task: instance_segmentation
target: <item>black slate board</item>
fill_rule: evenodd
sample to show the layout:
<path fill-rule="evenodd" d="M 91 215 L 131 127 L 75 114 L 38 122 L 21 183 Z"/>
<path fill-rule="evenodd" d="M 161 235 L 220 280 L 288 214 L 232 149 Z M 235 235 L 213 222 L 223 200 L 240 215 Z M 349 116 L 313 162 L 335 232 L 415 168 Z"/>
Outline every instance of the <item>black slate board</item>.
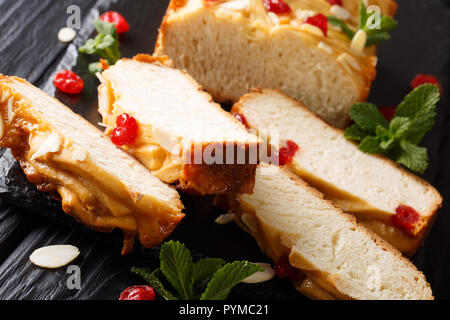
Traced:
<path fill-rule="evenodd" d="M 23 185 L 24 177 L 8 152 L 0 151 L 0 299 L 117 299 L 122 288 L 143 282 L 129 272 L 131 265 L 154 267 L 157 262 L 157 249 L 144 249 L 138 246 L 133 254 L 125 257 L 119 255 L 121 236 L 118 231 L 108 235 L 93 232 L 75 223 L 61 212 L 57 203 L 41 193 L 37 202 L 34 196 L 25 196 L 37 191 L 31 186 L 29 190 L 17 190 L 16 185 Z M 86 72 L 89 60 L 77 54 L 76 48 L 92 34 L 92 20 L 101 12 L 111 9 L 122 12 L 131 24 L 131 31 L 121 38 L 121 49 L 124 56 L 130 57 L 139 52 L 152 52 L 158 28 L 167 5 L 167 0 L 108 1 L 104 0 L 45 0 L 0 0 L 0 73 L 25 77 L 51 94 L 95 124 L 101 119 L 96 111 L 97 80 Z M 438 187 L 445 199 L 449 199 L 450 185 L 450 172 L 446 165 L 450 159 L 450 142 L 446 128 L 450 122 L 450 115 L 447 110 L 449 86 L 450 14 L 449 0 L 399 0 L 398 18 L 400 25 L 390 42 L 381 46 L 379 52 L 379 74 L 369 100 L 381 105 L 396 105 L 408 91 L 410 79 L 419 71 L 436 75 L 444 86 L 444 96 L 439 106 L 438 124 L 423 143 L 430 149 L 431 167 L 423 177 Z M 244 259 L 263 262 L 268 260 L 259 250 L 252 238 L 234 225 L 219 226 L 212 221 L 221 211 L 212 206 L 212 198 L 198 198 L 183 194 L 187 217 L 171 237 L 182 241 L 199 256 L 222 257 L 227 260 Z M 433 288 L 436 298 L 450 299 L 450 220 L 445 206 L 440 212 L 434 227 L 424 247 L 419 251 L 414 260 L 417 266 L 424 271 Z M 66 284 L 68 276 L 64 268 L 57 271 L 42 270 L 30 264 L 28 258 L 33 250 L 46 244 L 69 243 L 80 247 L 81 255 L 74 263 L 80 266 L 82 278 L 81 290 L 68 290 Z M 260 285 L 240 285 L 232 292 L 231 299 L 304 299 L 289 283 L 276 279 Z M 56 70 L 72 68 L 85 79 L 86 88 L 80 96 L 70 96 L 55 91 L 51 81 Z M 65 24 L 67 7 L 74 4 L 80 6 L 82 14 L 82 27 L 77 38 L 70 46 L 58 43 L 56 33 Z"/>

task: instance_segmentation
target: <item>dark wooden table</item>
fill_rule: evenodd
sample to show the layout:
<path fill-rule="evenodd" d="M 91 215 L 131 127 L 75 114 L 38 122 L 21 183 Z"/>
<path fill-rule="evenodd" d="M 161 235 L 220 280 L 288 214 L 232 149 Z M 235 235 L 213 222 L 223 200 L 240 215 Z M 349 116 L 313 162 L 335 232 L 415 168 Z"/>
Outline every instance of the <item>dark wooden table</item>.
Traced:
<path fill-rule="evenodd" d="M 125 257 L 120 255 L 120 233 L 106 235 L 92 232 L 74 223 L 54 208 L 26 202 L 34 190 L 23 191 L 20 198 L 11 198 L 11 188 L 0 185 L 0 299 L 117 299 L 121 289 L 143 282 L 129 272 L 132 265 L 155 267 L 157 250 L 137 248 L 134 253 Z M 131 23 L 131 32 L 121 39 L 121 46 L 124 56 L 132 56 L 138 52 L 152 52 L 157 30 L 168 2 L 164 0 L 122 0 L 118 1 L 96 0 L 0 0 L 0 73 L 23 77 L 56 97 L 95 124 L 100 120 L 95 107 L 96 80 L 85 72 L 87 62 L 78 56 L 76 48 L 92 34 L 92 21 L 99 13 L 111 8 L 123 13 Z M 414 259 L 415 264 L 425 273 L 438 299 L 450 299 L 450 219 L 447 201 L 450 197 L 450 114 L 448 110 L 450 39 L 450 5 L 448 0 L 398 0 L 400 8 L 397 17 L 400 24 L 389 43 L 382 45 L 379 51 L 379 74 L 374 86 L 370 100 L 380 105 L 396 105 L 409 90 L 409 82 L 417 72 L 429 73 L 438 77 L 444 88 L 444 94 L 439 106 L 437 125 L 422 143 L 429 148 L 431 164 L 424 177 L 438 188 L 445 198 L 444 205 L 426 242 Z M 219 211 L 212 208 L 211 198 L 201 200 L 183 194 L 183 201 L 188 209 L 186 219 L 172 237 L 184 242 L 199 255 L 221 257 L 228 260 L 247 259 L 254 261 L 268 261 L 260 251 L 252 238 L 233 225 L 219 226 L 212 222 Z M 81 268 L 81 290 L 69 290 L 66 285 L 68 275 L 65 268 L 54 271 L 43 270 L 32 265 L 27 259 L 33 250 L 46 245 L 63 243 L 72 244 L 80 248 L 81 256 L 73 262 Z M 304 299 L 287 283 L 276 279 L 267 283 L 254 286 L 241 284 L 232 293 L 230 299 Z M 81 97 L 71 97 L 54 91 L 51 81 L 54 71 L 73 67 L 82 75 L 88 87 Z M 60 44 L 57 39 L 57 31 L 66 24 L 68 5 L 79 5 L 82 16 L 82 27 L 72 45 Z M 9 176 L 0 166 L 0 175 Z M 17 179 L 24 179 L 18 172 Z"/>

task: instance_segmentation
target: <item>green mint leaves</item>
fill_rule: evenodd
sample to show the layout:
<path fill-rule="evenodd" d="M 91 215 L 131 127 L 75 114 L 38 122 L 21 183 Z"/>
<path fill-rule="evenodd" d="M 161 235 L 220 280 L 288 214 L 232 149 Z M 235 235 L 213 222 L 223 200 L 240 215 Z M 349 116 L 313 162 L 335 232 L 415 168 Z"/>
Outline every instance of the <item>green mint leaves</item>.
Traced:
<path fill-rule="evenodd" d="M 359 24 L 356 31 L 354 31 L 350 28 L 349 28 L 345 22 L 333 16 L 329 16 L 328 20 L 330 24 L 340 27 L 342 31 L 343 31 L 351 41 L 358 30 L 363 30 L 367 33 L 367 38 L 365 46 L 368 47 L 390 39 L 390 36 L 388 32 L 396 28 L 398 24 L 395 20 L 390 17 L 382 15 L 380 17 L 379 25 L 375 24 L 377 12 L 375 11 L 367 12 L 367 8 L 364 4 L 362 0 L 360 1 Z"/>
<path fill-rule="evenodd" d="M 436 85 L 426 84 L 418 87 L 406 96 L 397 108 L 394 118 L 389 123 L 374 104 L 366 103 L 358 103 L 353 105 L 350 109 L 350 118 L 356 123 L 347 128 L 345 134 L 346 138 L 360 142 L 359 149 L 364 152 L 374 154 L 382 154 L 403 165 L 411 170 L 422 174 L 428 166 L 428 155 L 426 149 L 418 145 L 426 133 L 431 129 L 435 122 L 436 112 L 436 105 L 440 97 L 439 89 Z"/>
<path fill-rule="evenodd" d="M 95 54 L 106 60 L 109 65 L 115 64 L 117 60 L 121 59 L 121 53 L 119 47 L 119 39 L 114 24 L 108 23 L 98 19 L 94 21 L 94 26 L 98 33 L 94 39 L 89 39 L 83 46 L 79 48 L 79 52 L 91 55 Z M 89 65 L 89 69 L 91 73 L 101 72 L 102 70 L 99 63 L 96 62 Z"/>
<path fill-rule="evenodd" d="M 259 271 L 263 271 L 262 268 L 247 261 L 238 261 L 231 263 L 227 263 L 221 259 L 209 258 L 201 259 L 194 263 L 190 252 L 181 242 L 170 241 L 162 244 L 160 255 L 160 268 L 152 272 L 148 269 L 132 267 L 132 272 L 140 276 L 145 280 L 162 296 L 167 300 L 191 300 L 195 299 L 206 300 L 225 300 L 233 287 L 249 276 Z M 170 292 L 167 287 L 172 288 L 175 293 Z"/>

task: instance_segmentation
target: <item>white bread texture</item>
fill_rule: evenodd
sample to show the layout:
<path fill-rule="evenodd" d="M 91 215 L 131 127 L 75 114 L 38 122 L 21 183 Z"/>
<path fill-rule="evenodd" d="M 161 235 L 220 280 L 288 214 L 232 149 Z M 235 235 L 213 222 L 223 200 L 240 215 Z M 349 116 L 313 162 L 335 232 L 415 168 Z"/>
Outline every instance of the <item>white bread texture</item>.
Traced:
<path fill-rule="evenodd" d="M 114 129 L 116 117 L 122 113 L 127 113 L 136 118 L 140 129 L 138 140 L 132 145 L 127 146 L 126 150 L 137 157 L 156 176 L 168 183 L 180 183 L 181 187 L 203 194 L 224 194 L 234 192 L 252 192 L 254 176 L 258 159 L 249 160 L 249 149 L 259 147 L 259 139 L 248 132 L 244 125 L 214 102 L 209 94 L 203 92 L 200 86 L 186 73 L 168 66 L 166 61 L 145 55 L 139 55 L 133 59 L 122 59 L 101 74 L 102 84 L 99 89 L 100 113 L 102 114 L 104 123 L 108 125 L 107 133 Z M 217 159 L 207 159 L 208 150 L 216 150 Z M 162 158 L 162 162 L 156 163 L 158 157 Z M 155 149 L 161 150 L 156 157 Z M 243 155 L 243 159 L 237 158 L 239 154 Z M 147 152 L 151 147 L 153 152 Z"/>
<path fill-rule="evenodd" d="M 377 60 L 373 46 L 356 53 L 351 47 L 349 38 L 341 31 L 329 26 L 327 36 L 323 35 L 319 29 L 311 31 L 311 25 L 303 23 L 306 15 L 321 13 L 327 16 L 334 15 L 327 0 L 286 0 L 293 12 L 289 15 L 278 16 L 265 10 L 262 0 L 237 0 L 205 2 L 201 0 L 172 0 L 161 27 L 155 50 L 155 55 L 168 55 L 173 61 L 175 67 L 186 70 L 218 101 L 236 101 L 253 88 L 263 88 L 280 89 L 292 97 L 305 102 L 308 107 L 333 124 L 342 127 L 349 121 L 348 110 L 353 103 L 367 99 L 372 82 L 375 77 Z M 358 12 L 359 0 L 346 0 L 343 5 L 350 14 L 347 24 L 353 29 L 358 25 Z M 377 0 L 368 3 L 379 5 L 384 14 L 393 15 L 396 9 L 395 3 L 390 0 Z M 242 6 L 230 8 L 230 3 L 242 2 Z"/>
<path fill-rule="evenodd" d="M 437 211 L 442 206 L 442 198 L 438 191 L 426 182 L 383 156 L 367 154 L 359 150 L 356 144 L 346 139 L 343 131 L 328 124 L 299 102 L 278 91 L 268 90 L 258 90 L 246 95 L 233 107 L 232 112 L 238 113 L 244 116 L 249 127 L 259 132 L 278 133 L 280 146 L 287 141 L 293 141 L 299 146 L 299 150 L 287 167 L 311 185 L 319 190 L 346 212 L 354 214 L 363 223 L 404 253 L 413 254 L 417 249 L 428 232 Z M 419 213 L 420 218 L 411 234 L 405 234 L 391 223 L 397 208 L 402 205 L 411 207 Z M 270 136 L 263 139 L 270 141 Z"/>
<path fill-rule="evenodd" d="M 307 296 L 316 299 L 397 300 L 421 300 L 433 299 L 432 291 L 423 274 L 417 270 L 415 266 L 399 252 L 376 235 L 359 224 L 353 216 L 345 213 L 323 197 L 321 193 L 310 187 L 298 177 L 284 168 L 263 164 L 257 169 L 254 193 L 250 195 L 239 195 L 237 201 L 239 224 L 254 236 L 263 251 L 276 262 L 282 257 L 287 255 L 291 264 L 305 273 L 308 279 L 295 283 L 296 287 Z"/>
<path fill-rule="evenodd" d="M 11 148 L 12 153 L 22 166 L 29 180 L 35 184 L 39 190 L 48 192 L 56 199 L 61 200 L 64 212 L 94 229 L 109 232 L 116 228 L 122 229 L 125 236 L 123 253 L 131 252 L 136 235 L 144 246 L 149 247 L 159 244 L 167 237 L 184 217 L 182 212 L 183 206 L 176 190 L 160 181 L 135 159 L 112 144 L 109 138 L 80 116 L 74 113 L 60 102 L 24 80 L 19 78 L 0 75 L 0 123 L 2 127 L 0 141 L 2 147 Z"/>

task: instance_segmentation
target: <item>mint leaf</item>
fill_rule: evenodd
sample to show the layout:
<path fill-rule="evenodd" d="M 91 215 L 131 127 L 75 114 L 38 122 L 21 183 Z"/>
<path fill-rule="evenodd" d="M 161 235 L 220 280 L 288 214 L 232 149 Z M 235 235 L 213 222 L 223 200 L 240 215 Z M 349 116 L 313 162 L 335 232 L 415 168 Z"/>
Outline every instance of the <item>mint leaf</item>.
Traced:
<path fill-rule="evenodd" d="M 404 137 L 409 128 L 411 124 L 411 120 L 409 118 L 405 117 L 394 117 L 391 122 L 389 128 L 389 130 L 393 136 L 394 135 L 397 139 L 400 139 Z"/>
<path fill-rule="evenodd" d="M 384 151 L 380 146 L 381 141 L 379 137 L 367 136 L 368 137 L 364 138 L 359 147 L 360 150 L 366 153 L 375 154 L 382 154 Z"/>
<path fill-rule="evenodd" d="M 396 21 L 392 18 L 388 16 L 382 16 L 380 24 L 381 24 L 381 30 L 382 32 L 386 32 L 390 31 L 394 29 L 398 26 L 398 22 Z"/>
<path fill-rule="evenodd" d="M 381 113 L 378 108 L 378 107 L 373 104 L 369 103 L 355 103 L 350 109 L 350 118 L 366 133 L 374 135 L 376 130 L 377 126 L 381 126 L 386 128 L 390 127 L 385 117 Z"/>
<path fill-rule="evenodd" d="M 377 126 L 376 131 L 376 136 L 379 140 L 379 146 L 383 151 L 382 153 L 390 149 L 394 146 L 395 142 L 395 136 L 387 129 L 381 126 Z"/>
<path fill-rule="evenodd" d="M 407 141 L 403 140 L 400 143 L 401 152 L 400 150 L 395 157 L 395 160 L 399 163 L 403 165 L 413 171 L 423 174 L 427 168 L 429 161 L 427 152 L 426 148 L 420 147 L 411 143 Z"/>
<path fill-rule="evenodd" d="M 435 122 L 436 112 L 436 105 L 440 97 L 439 88 L 435 85 L 429 84 L 425 84 L 418 87 L 406 96 L 402 103 L 397 108 L 395 117 L 406 117 L 410 119 L 411 124 L 406 134 L 405 139 L 413 144 L 418 144 L 426 133 L 432 128 Z"/>
<path fill-rule="evenodd" d="M 353 39 L 355 32 L 349 28 L 345 22 L 341 20 L 336 17 L 332 16 L 328 16 L 328 21 L 330 24 L 341 28 L 342 31 L 346 34 L 349 39 Z"/>
<path fill-rule="evenodd" d="M 159 279 L 159 277 L 161 274 L 161 270 L 157 269 L 152 272 L 151 270 L 146 268 L 142 268 L 132 267 L 132 272 L 138 275 L 144 280 L 149 283 L 149 285 L 153 287 L 153 289 L 165 299 L 168 300 L 178 300 L 177 298 L 168 291 L 167 291 L 162 283 Z"/>
<path fill-rule="evenodd" d="M 358 30 L 361 29 L 366 26 L 367 20 L 368 20 L 367 9 L 363 1 L 364 0 L 360 0 L 359 13 L 359 21 Z"/>
<path fill-rule="evenodd" d="M 169 241 L 162 245 L 160 253 L 160 266 L 162 272 L 169 282 L 175 289 L 178 293 L 181 299 L 188 300 L 192 298 L 192 277 L 194 266 L 190 251 L 181 243 L 177 241 Z"/>
<path fill-rule="evenodd" d="M 382 42 L 382 41 L 386 41 L 390 39 L 391 37 L 388 33 L 384 32 L 380 33 L 379 33 L 368 35 L 367 38 L 366 42 L 365 47 L 370 47 L 370 46 L 378 44 Z"/>
<path fill-rule="evenodd" d="M 354 124 L 352 125 L 346 129 L 345 133 L 345 137 L 348 139 L 354 140 L 357 141 L 362 141 L 368 134 L 359 128 L 358 125 Z"/>
<path fill-rule="evenodd" d="M 258 266 L 247 261 L 237 261 L 232 263 L 228 263 L 216 272 L 211 280 L 208 284 L 206 291 L 201 295 L 201 300 L 225 300 L 228 296 L 232 288 L 238 284 L 244 279 L 249 276 L 259 271 L 263 271 L 264 269 Z"/>
<path fill-rule="evenodd" d="M 222 267 L 226 263 L 224 260 L 216 258 L 204 258 L 206 259 L 201 259 L 194 264 L 193 274 L 192 278 L 194 290 L 195 294 L 203 292 L 206 288 L 208 282 L 212 277 L 216 271 Z"/>
<path fill-rule="evenodd" d="M 116 33 L 116 28 L 114 24 L 102 21 L 101 19 L 96 19 L 93 23 L 94 26 L 98 33 L 101 33 L 107 35 L 115 35 Z"/>

